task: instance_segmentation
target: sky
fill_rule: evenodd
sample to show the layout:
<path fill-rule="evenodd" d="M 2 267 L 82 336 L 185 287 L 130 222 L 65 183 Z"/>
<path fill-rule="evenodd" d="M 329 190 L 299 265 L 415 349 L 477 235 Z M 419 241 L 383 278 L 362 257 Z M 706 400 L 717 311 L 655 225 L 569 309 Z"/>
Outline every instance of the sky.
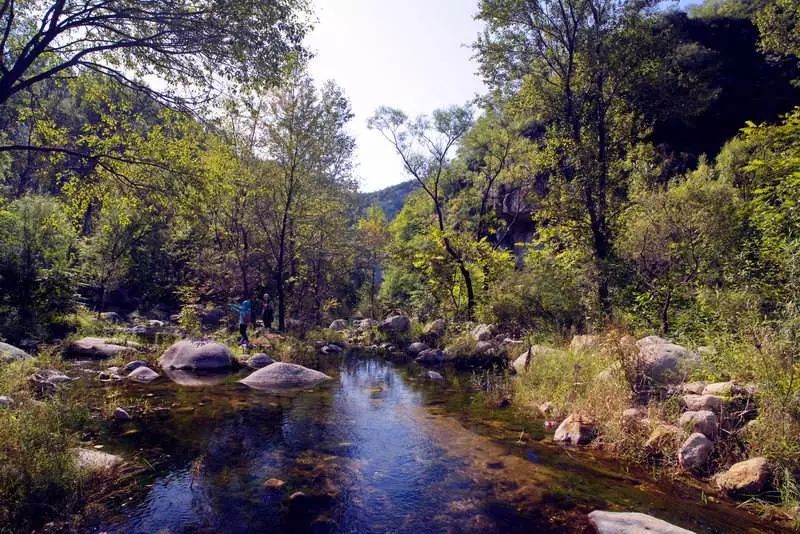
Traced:
<path fill-rule="evenodd" d="M 377 132 L 367 129 L 367 120 L 379 106 L 385 105 L 401 109 L 410 116 L 429 113 L 435 109 L 465 103 L 486 89 L 476 74 L 477 64 L 471 60 L 472 52 L 469 47 L 480 31 L 479 23 L 472 19 L 478 5 L 476 0 L 312 0 L 317 21 L 305 44 L 315 55 L 310 66 L 311 74 L 319 82 L 332 79 L 340 85 L 350 99 L 354 114 L 349 130 L 356 140 L 356 172 L 362 191 L 373 191 L 410 179 L 390 144 Z"/>

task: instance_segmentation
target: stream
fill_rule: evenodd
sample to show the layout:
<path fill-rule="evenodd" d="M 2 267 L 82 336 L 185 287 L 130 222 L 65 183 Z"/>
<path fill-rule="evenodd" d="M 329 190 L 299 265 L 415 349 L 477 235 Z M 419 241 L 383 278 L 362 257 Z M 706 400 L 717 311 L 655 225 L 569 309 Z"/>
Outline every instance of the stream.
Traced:
<path fill-rule="evenodd" d="M 329 383 L 306 391 L 277 395 L 251 390 L 236 381 L 247 373 L 213 377 L 179 376 L 146 385 L 128 384 L 92 388 L 115 388 L 115 403 L 149 414 L 124 423 L 114 423 L 92 438 L 109 451 L 149 467 L 137 477 L 136 490 L 116 502 L 113 514 L 95 532 L 128 533 L 365 532 L 592 532 L 585 514 L 594 509 L 644 512 L 697 532 L 775 532 L 777 527 L 737 508 L 733 503 L 704 499 L 700 490 L 651 478 L 646 472 L 632 471 L 584 450 L 562 449 L 541 432 L 541 422 L 522 417 L 512 409 L 490 409 L 474 385 L 473 374 L 444 369 L 444 381 L 432 381 L 421 367 L 350 355 L 328 361 L 320 368 L 335 378 Z"/>

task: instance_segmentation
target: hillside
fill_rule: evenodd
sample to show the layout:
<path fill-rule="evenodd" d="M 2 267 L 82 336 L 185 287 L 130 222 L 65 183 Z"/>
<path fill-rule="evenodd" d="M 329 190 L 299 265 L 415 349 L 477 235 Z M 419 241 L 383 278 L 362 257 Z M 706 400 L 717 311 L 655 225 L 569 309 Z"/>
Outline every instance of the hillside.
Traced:
<path fill-rule="evenodd" d="M 360 194 L 358 199 L 359 211 L 363 212 L 369 207 L 373 205 L 379 205 L 384 212 L 388 220 L 392 220 L 402 208 L 405 201 L 408 196 L 419 187 L 418 183 L 414 180 L 410 180 L 377 191 Z"/>

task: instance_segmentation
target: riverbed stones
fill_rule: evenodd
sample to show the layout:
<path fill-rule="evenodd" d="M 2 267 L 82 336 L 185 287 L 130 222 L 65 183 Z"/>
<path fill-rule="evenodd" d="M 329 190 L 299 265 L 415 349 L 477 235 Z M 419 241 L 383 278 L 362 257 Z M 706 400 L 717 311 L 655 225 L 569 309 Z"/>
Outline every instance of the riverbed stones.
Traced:
<path fill-rule="evenodd" d="M 411 321 L 407 316 L 401 315 L 393 315 L 386 318 L 386 319 L 379 323 L 378 329 L 384 332 L 399 334 L 405 333 L 409 331 L 411 326 Z"/>
<path fill-rule="evenodd" d="M 641 365 L 644 377 L 658 385 L 667 385 L 681 383 L 688 373 L 699 361 L 698 355 L 684 347 L 675 344 L 653 340 L 643 343 L 641 339 L 637 344 L 639 344 L 639 352 L 638 359 Z"/>
<path fill-rule="evenodd" d="M 598 534 L 693 534 L 693 532 L 671 524 L 667 522 L 645 514 L 636 513 L 598 511 L 592 511 L 588 516 L 590 524 L 595 528 Z"/>
<path fill-rule="evenodd" d="M 427 344 L 420 342 L 415 342 L 410 345 L 407 350 L 411 355 L 417 355 L 422 352 L 431 348 Z"/>
<path fill-rule="evenodd" d="M 771 467 L 767 459 L 763 457 L 756 457 L 742 462 L 736 463 L 726 471 L 717 475 L 715 481 L 718 488 L 724 492 L 734 494 L 738 493 L 745 494 L 754 494 L 763 491 L 766 487 L 771 477 Z"/>
<path fill-rule="evenodd" d="M 253 373 L 240 381 L 242 383 L 254 389 L 285 389 L 306 388 L 314 386 L 326 381 L 331 380 L 331 377 L 318 371 L 295 364 L 280 362 L 272 364 Z"/>
<path fill-rule="evenodd" d="M 119 456 L 92 449 L 82 448 L 73 449 L 78 468 L 83 471 L 88 472 L 99 472 L 112 470 L 123 463 L 123 458 Z"/>
<path fill-rule="evenodd" d="M 697 431 L 689 436 L 679 449 L 678 454 L 679 463 L 682 469 L 695 472 L 703 470 L 707 463 L 713 448 L 712 442 L 704 435 Z"/>
<path fill-rule="evenodd" d="M 707 410 L 717 413 L 721 413 L 727 402 L 725 398 L 714 395 L 690 395 L 692 394 L 682 396 L 682 402 L 688 411 L 703 411 Z"/>
<path fill-rule="evenodd" d="M 706 410 L 700 411 L 687 411 L 682 414 L 679 420 L 679 426 L 690 432 L 697 432 L 702 434 L 711 439 L 716 436 L 719 428 L 719 421 L 717 417 L 712 411 Z"/>
<path fill-rule="evenodd" d="M 219 370 L 234 367 L 236 362 L 232 353 L 227 346 L 219 342 L 200 340 L 183 340 L 175 343 L 164 352 L 159 361 L 162 368 L 167 369 L 190 370 Z"/>
<path fill-rule="evenodd" d="M 118 407 L 115 410 L 113 415 L 115 420 L 121 422 L 126 422 L 131 420 L 132 418 L 128 412 L 124 408 Z"/>
<path fill-rule="evenodd" d="M 442 363 L 445 359 L 443 351 L 436 349 L 430 349 L 421 351 L 415 359 L 417 363 L 425 365 L 432 365 Z"/>
<path fill-rule="evenodd" d="M 348 327 L 348 322 L 343 319 L 336 319 L 330 324 L 329 329 L 337 332 L 346 330 Z"/>
<path fill-rule="evenodd" d="M 246 364 L 248 368 L 256 370 L 263 368 L 275 362 L 271 357 L 264 353 L 257 353 L 247 359 Z"/>
<path fill-rule="evenodd" d="M 136 360 L 128 363 L 124 366 L 122 370 L 126 373 L 130 373 L 139 368 L 148 366 L 148 363 L 142 360 Z"/>
<path fill-rule="evenodd" d="M 574 445 L 583 445 L 587 444 L 593 440 L 596 434 L 596 428 L 593 421 L 579 414 L 571 414 L 558 426 L 553 437 L 554 441 Z"/>
<path fill-rule="evenodd" d="M 133 345 L 124 345 L 112 339 L 93 337 L 85 337 L 68 344 L 64 350 L 64 356 L 70 358 L 107 359 L 125 353 L 134 353 L 138 351 Z"/>
<path fill-rule="evenodd" d="M 487 341 L 492 338 L 493 334 L 493 326 L 485 324 L 479 324 L 471 331 L 471 335 L 475 341 Z"/>
<path fill-rule="evenodd" d="M 7 363 L 19 360 L 30 359 L 31 355 L 21 349 L 6 343 L 0 342 L 0 363 Z"/>
<path fill-rule="evenodd" d="M 156 372 L 146 366 L 138 367 L 127 376 L 128 379 L 139 383 L 149 383 L 157 379 L 160 375 Z"/>

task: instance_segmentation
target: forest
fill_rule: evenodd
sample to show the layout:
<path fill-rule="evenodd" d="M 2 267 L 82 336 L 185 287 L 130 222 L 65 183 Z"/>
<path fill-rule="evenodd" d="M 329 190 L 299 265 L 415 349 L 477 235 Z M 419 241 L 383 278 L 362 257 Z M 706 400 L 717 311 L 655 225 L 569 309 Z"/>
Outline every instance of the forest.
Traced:
<path fill-rule="evenodd" d="M 0 531 L 80 532 L 109 519 L 90 505 L 119 506 L 100 496 L 136 484 L 141 471 L 87 479 L 69 458 L 74 446 L 99 439 L 121 400 L 113 388 L 86 396 L 82 386 L 41 385 L 42 368 L 75 375 L 68 355 L 86 336 L 141 351 L 136 359 L 152 364 L 173 341 L 202 338 L 235 347 L 237 321 L 228 304 L 252 300 L 253 313 L 238 324 L 256 331 L 234 351 L 233 366 L 255 353 L 325 371 L 319 353 L 362 351 L 390 361 L 412 354 L 433 382 L 455 365 L 485 406 L 497 412 L 512 410 L 526 425 L 576 427 L 568 442 L 597 448 L 623 465 L 635 465 L 708 494 L 719 472 L 753 458 L 765 460 L 756 483 L 722 493 L 718 502 L 738 501 L 777 530 L 800 528 L 800 107 L 800 5 L 793 0 L 708 0 L 685 9 L 652 0 L 479 0 L 470 8 L 483 30 L 470 45 L 487 93 L 416 118 L 389 106 L 377 108 L 367 123 L 396 154 L 408 181 L 376 193 L 359 192 L 351 101 L 336 81 L 313 79 L 304 39 L 313 28 L 313 10 L 305 0 L 248 1 L 242 0 L 5 0 L 0 7 L 0 363 Z M 674 349 L 679 380 L 660 379 L 647 338 Z M 326 530 L 314 524 L 311 531 L 344 531 L 344 519 L 325 511 Z M 130 402 L 126 410 L 146 420 L 149 407 Z M 291 502 L 284 531 L 298 529 Z M 116 355 L 103 365 L 123 366 L 130 360 Z M 709 450 L 688 443 L 700 435 Z"/>

